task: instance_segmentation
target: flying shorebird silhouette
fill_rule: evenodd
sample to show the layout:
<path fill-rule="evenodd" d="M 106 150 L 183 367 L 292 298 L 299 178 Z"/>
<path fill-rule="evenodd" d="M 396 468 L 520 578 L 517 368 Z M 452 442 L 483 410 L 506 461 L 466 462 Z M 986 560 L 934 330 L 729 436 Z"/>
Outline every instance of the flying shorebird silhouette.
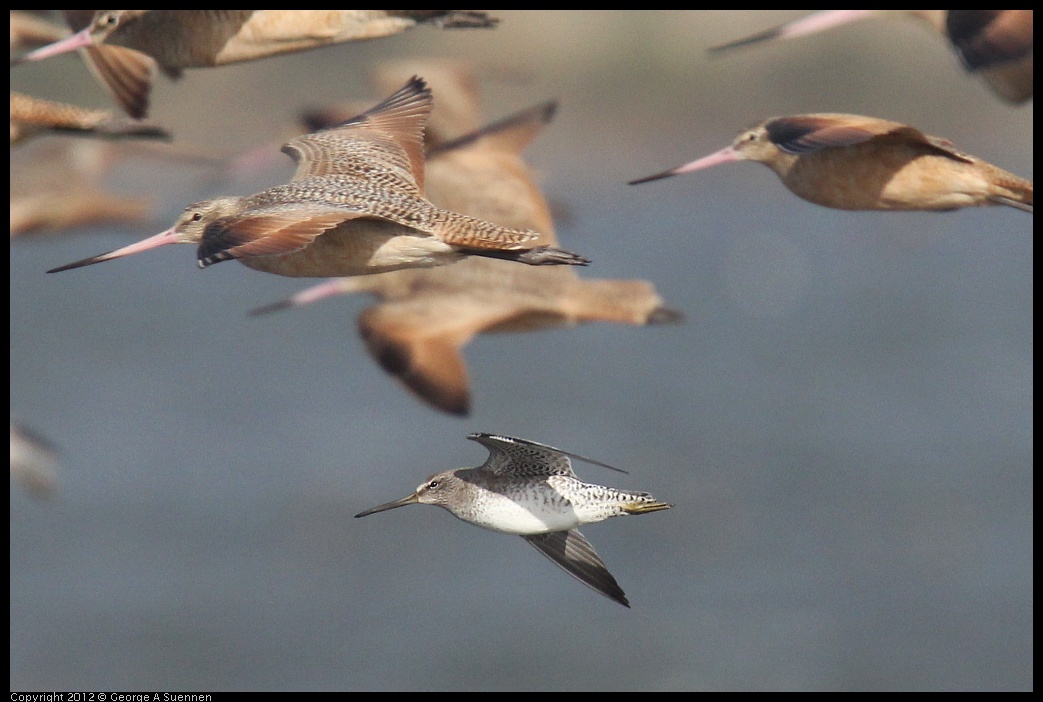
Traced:
<path fill-rule="evenodd" d="M 467 436 L 487 448 L 490 456 L 480 467 L 447 470 L 429 476 L 407 497 L 357 513 L 356 518 L 412 504 L 432 504 L 445 509 L 461 520 L 498 532 L 519 535 L 566 572 L 604 596 L 627 607 L 631 606 L 624 593 L 588 540 L 576 528 L 617 516 L 643 514 L 668 509 L 671 505 L 658 501 L 650 493 L 621 490 L 579 480 L 570 463 L 573 458 L 621 472 L 625 472 L 594 460 L 536 442 L 503 435 L 475 433 Z"/>
<path fill-rule="evenodd" d="M 872 17 L 906 16 L 922 21 L 947 38 L 967 73 L 979 74 L 997 96 L 1013 104 L 1026 103 L 1033 96 L 1033 10 L 822 10 L 750 36 L 711 48 L 710 53 L 716 54 L 751 45 L 809 35 L 829 28 Z"/>
<path fill-rule="evenodd" d="M 290 182 L 247 197 L 222 197 L 189 205 L 171 229 L 120 249 L 52 269 L 52 273 L 90 265 L 175 243 L 195 244 L 200 268 L 233 258 L 256 270 L 292 277 L 324 277 L 349 276 L 452 263 L 468 256 L 485 256 L 535 265 L 586 265 L 590 261 L 569 251 L 536 245 L 540 232 L 514 229 L 434 206 L 424 195 L 423 129 L 432 105 L 431 90 L 415 75 L 404 87 L 368 111 L 335 127 L 295 138 L 281 148 L 297 162 L 297 170 Z"/>
<path fill-rule="evenodd" d="M 741 160 L 759 161 L 773 170 L 791 192 L 812 203 L 843 210 L 951 210 L 965 207 L 1003 205 L 1033 212 L 1033 183 L 957 149 L 949 140 L 929 135 L 902 123 L 858 115 L 820 113 L 771 118 L 740 133 L 728 147 L 683 165 L 629 182 L 638 184 Z"/>
<path fill-rule="evenodd" d="M 609 322 L 641 326 L 680 322 L 684 315 L 668 306 L 650 281 L 638 279 L 602 279 L 581 277 L 575 268 L 519 266 L 509 262 L 473 256 L 452 266 L 395 271 L 374 275 L 335 278 L 310 287 L 285 300 L 255 310 L 254 314 L 307 305 L 333 296 L 369 292 L 380 300 L 360 313 L 356 324 L 369 354 L 410 392 L 438 410 L 463 416 L 470 413 L 472 392 L 462 348 L 478 334 L 525 332 L 569 327 L 594 322 Z M 427 195 L 436 205 L 510 227 L 540 231 L 540 244 L 558 246 L 551 209 L 539 185 L 538 177 L 522 153 L 551 119 L 558 103 L 548 101 L 478 128 L 471 127 L 481 117 L 474 75 L 456 64 L 450 70 L 428 71 L 430 61 L 414 61 L 383 67 L 379 74 L 382 84 L 408 68 L 430 77 L 436 100 L 429 128 L 425 133 Z M 318 119 L 331 112 L 325 109 L 309 111 L 309 119 Z M 448 113 L 443 95 L 450 95 Z"/>
<path fill-rule="evenodd" d="M 74 34 L 11 60 L 11 66 L 81 49 L 86 63 L 130 117 L 145 117 L 157 68 L 170 78 L 179 78 L 183 69 L 218 66 L 353 41 L 369 40 L 401 33 L 422 24 L 446 28 L 491 28 L 500 21 L 481 11 L 463 10 L 64 10 L 64 16 Z"/>
<path fill-rule="evenodd" d="M 159 139 L 168 140 L 172 137 L 166 130 L 149 121 L 130 119 L 107 110 L 92 109 L 45 99 L 12 90 L 10 94 L 10 142 L 12 146 L 22 143 L 33 137 L 44 134 L 62 134 L 109 139 Z"/>

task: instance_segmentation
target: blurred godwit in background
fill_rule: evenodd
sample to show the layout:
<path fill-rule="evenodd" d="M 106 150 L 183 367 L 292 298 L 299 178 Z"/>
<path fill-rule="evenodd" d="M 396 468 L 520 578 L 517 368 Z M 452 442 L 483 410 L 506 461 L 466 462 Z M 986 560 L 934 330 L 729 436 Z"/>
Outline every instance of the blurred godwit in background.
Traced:
<path fill-rule="evenodd" d="M 901 123 L 857 115 L 821 113 L 771 118 L 739 134 L 730 146 L 712 154 L 664 172 L 630 181 L 637 184 L 741 160 L 760 161 L 777 173 L 787 188 L 803 199 L 828 207 L 847 210 L 947 210 L 975 206 L 1005 205 L 1033 212 L 1033 183 L 956 149 L 949 140 L 928 135 Z"/>
<path fill-rule="evenodd" d="M 12 153 L 10 197 L 10 236 L 63 231 L 86 226 L 104 224 L 128 225 L 145 223 L 150 219 L 154 204 L 152 196 L 120 191 L 109 186 L 106 181 L 111 170 L 125 161 L 125 143 L 113 143 L 83 140 L 52 140 L 51 144 L 40 140 Z"/>
<path fill-rule="evenodd" d="M 47 16 L 53 11 L 38 12 L 22 10 L 10 10 L 10 51 L 15 52 L 22 52 L 37 48 L 57 41 L 70 35 L 67 27 L 52 20 Z"/>
<path fill-rule="evenodd" d="M 172 78 L 178 77 L 183 69 L 224 65 L 347 42 L 391 36 L 425 23 L 444 28 L 492 28 L 499 21 L 480 11 L 462 10 L 123 10 L 65 11 L 73 35 L 12 60 L 12 65 L 26 61 L 39 60 L 78 49 L 86 49 L 85 59 L 120 104 L 134 118 L 146 116 L 156 67 Z"/>
<path fill-rule="evenodd" d="M 1012 103 L 1024 103 L 1033 96 L 1033 10 L 828 10 L 817 12 L 805 17 L 732 42 L 712 47 L 710 53 L 719 53 L 755 44 L 803 36 L 855 21 L 876 16 L 909 16 L 925 22 L 947 38 L 967 72 L 980 74 L 998 96 Z"/>
<path fill-rule="evenodd" d="M 10 96 L 10 111 L 11 145 L 20 143 L 31 137 L 45 133 L 68 134 L 113 139 L 132 138 L 170 139 L 171 135 L 166 130 L 151 122 L 126 118 L 107 110 L 92 109 L 36 97 L 11 90 Z"/>

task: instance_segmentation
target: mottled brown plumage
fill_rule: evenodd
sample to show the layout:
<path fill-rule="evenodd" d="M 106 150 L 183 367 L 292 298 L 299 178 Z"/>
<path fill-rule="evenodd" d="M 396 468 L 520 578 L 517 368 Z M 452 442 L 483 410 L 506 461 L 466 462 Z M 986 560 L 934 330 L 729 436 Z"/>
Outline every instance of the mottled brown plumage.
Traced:
<path fill-rule="evenodd" d="M 339 126 L 293 139 L 282 148 L 299 166 L 290 182 L 247 197 L 223 197 L 190 205 L 171 229 L 130 246 L 55 269 L 51 272 L 84 266 L 173 243 L 196 243 L 200 267 L 235 258 L 255 270 L 296 277 L 346 276 L 453 263 L 470 254 L 505 258 L 533 265 L 586 265 L 586 259 L 560 249 L 533 246 L 540 234 L 536 231 L 513 229 L 437 207 L 423 196 L 422 130 L 432 102 L 430 91 L 422 79 L 414 77 L 407 85 L 374 108 Z"/>
<path fill-rule="evenodd" d="M 45 133 L 69 134 L 110 139 L 135 138 L 169 139 L 171 135 L 159 126 L 147 121 L 128 119 L 107 110 L 97 110 L 35 97 L 11 90 L 10 97 L 10 112 L 11 146 L 18 144 L 32 137 Z"/>
<path fill-rule="evenodd" d="M 715 153 L 661 173 L 631 181 L 637 184 L 739 160 L 760 161 L 777 173 L 786 187 L 803 199 L 827 207 L 849 210 L 948 210 L 973 206 L 1005 205 L 1033 212 L 1033 183 L 956 149 L 949 140 L 928 135 L 901 123 L 856 115 L 822 113 L 771 118 L 741 133 L 730 146 Z"/>
<path fill-rule="evenodd" d="M 582 280 L 573 268 L 519 266 L 506 262 L 473 257 L 452 266 L 398 271 L 378 275 L 335 279 L 303 291 L 289 300 L 265 307 L 260 312 L 304 305 L 334 295 L 368 292 L 381 300 L 361 313 L 357 325 L 371 355 L 420 399 L 445 412 L 462 415 L 470 413 L 471 391 L 462 349 L 476 334 L 547 329 L 598 321 L 640 325 L 678 321 L 681 314 L 667 308 L 652 284 L 643 280 Z M 541 245 L 557 245 L 550 210 L 533 173 L 520 154 L 554 114 L 555 103 L 545 103 L 428 150 L 427 173 L 428 197 L 439 206 L 512 227 L 539 231 Z M 450 120 L 442 120 L 442 133 L 455 131 Z M 441 107 L 441 84 L 436 86 L 436 113 Z"/>
<path fill-rule="evenodd" d="M 386 94 L 394 90 L 413 75 L 422 75 L 435 93 L 435 105 L 424 131 L 424 142 L 427 150 L 480 129 L 482 122 L 477 79 L 467 61 L 439 58 L 410 58 L 393 61 L 383 62 L 374 68 L 370 82 L 377 94 Z M 302 112 L 301 120 L 311 130 L 328 127 L 350 118 L 359 112 L 358 101 L 345 101 L 312 107 Z"/>

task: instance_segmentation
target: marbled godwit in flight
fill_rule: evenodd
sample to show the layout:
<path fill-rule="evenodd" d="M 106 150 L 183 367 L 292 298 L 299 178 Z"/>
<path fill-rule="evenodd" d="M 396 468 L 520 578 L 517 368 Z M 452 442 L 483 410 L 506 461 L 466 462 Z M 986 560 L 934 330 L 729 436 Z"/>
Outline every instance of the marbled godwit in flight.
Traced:
<path fill-rule="evenodd" d="M 133 138 L 170 139 L 171 135 L 166 130 L 148 121 L 128 119 L 107 110 L 97 110 L 39 98 L 11 90 L 10 97 L 10 116 L 11 146 L 20 143 L 31 137 L 46 133 L 69 134 L 110 139 Z"/>
<path fill-rule="evenodd" d="M 962 152 L 946 139 L 930 136 L 902 123 L 856 115 L 822 113 L 772 118 L 740 133 L 730 146 L 712 154 L 664 172 L 631 181 L 633 185 L 743 159 L 762 162 L 777 173 L 787 188 L 803 199 L 828 207 L 847 210 L 947 210 L 975 206 L 1005 205 L 1033 212 L 1033 183 Z"/>
<path fill-rule="evenodd" d="M 235 258 L 252 269 L 293 277 L 348 276 L 451 263 L 470 255 L 507 259 L 531 265 L 585 265 L 589 261 L 573 253 L 546 246 L 534 246 L 540 232 L 512 229 L 437 207 L 424 197 L 423 127 L 432 104 L 431 92 L 422 79 L 415 77 L 400 90 L 370 110 L 337 127 L 301 136 L 282 147 L 298 165 L 292 181 L 248 197 L 223 197 L 190 205 L 171 229 L 127 247 L 53 269 L 49 272 L 68 270 L 175 243 L 195 244 L 200 267 Z"/>
<path fill-rule="evenodd" d="M 497 532 L 519 535 L 545 556 L 578 580 L 608 598 L 626 607 L 630 606 L 624 593 L 588 540 L 578 531 L 578 527 L 619 516 L 644 514 L 667 509 L 673 505 L 658 501 L 650 493 L 630 491 L 584 482 L 578 479 L 570 459 L 576 459 L 616 470 L 610 466 L 575 454 L 532 441 L 487 433 L 475 433 L 467 437 L 481 444 L 490 452 L 487 460 L 479 467 L 446 470 L 429 476 L 407 497 L 360 512 L 356 518 L 412 504 L 429 504 L 441 507 L 463 521 Z"/>
<path fill-rule="evenodd" d="M 67 20 L 75 33 L 67 38 L 33 51 L 12 61 L 12 65 L 25 61 L 42 59 L 77 49 L 85 49 L 88 63 L 124 109 L 133 117 L 145 117 L 156 65 L 170 77 L 177 78 L 183 69 L 215 66 L 253 60 L 345 42 L 379 38 L 400 33 L 424 23 L 444 28 L 482 28 L 495 26 L 498 21 L 481 11 L 453 10 L 113 10 L 86 11 L 66 11 Z"/>
<path fill-rule="evenodd" d="M 748 37 L 711 48 L 711 52 L 717 53 L 753 44 L 802 36 L 854 21 L 875 16 L 911 16 L 928 24 L 947 38 L 967 71 L 980 74 L 997 95 L 1012 103 L 1023 103 L 1033 95 L 1033 10 L 831 10 L 821 11 Z"/>
<path fill-rule="evenodd" d="M 258 312 L 304 305 L 332 295 L 368 292 L 382 301 L 362 312 L 357 323 L 370 355 L 421 399 L 441 411 L 462 415 L 469 414 L 471 391 L 461 348 L 479 333 L 537 330 L 600 321 L 642 325 L 680 321 L 682 315 L 666 307 L 651 283 L 643 280 L 585 280 L 569 267 L 537 268 L 474 257 L 448 267 L 397 271 L 378 275 L 334 279 L 299 293 L 289 300 L 264 308 Z M 508 118 L 428 152 L 427 173 L 428 196 L 439 206 L 512 227 L 541 231 L 541 245 L 557 244 L 549 207 L 520 153 L 551 117 L 555 103 L 546 103 Z"/>

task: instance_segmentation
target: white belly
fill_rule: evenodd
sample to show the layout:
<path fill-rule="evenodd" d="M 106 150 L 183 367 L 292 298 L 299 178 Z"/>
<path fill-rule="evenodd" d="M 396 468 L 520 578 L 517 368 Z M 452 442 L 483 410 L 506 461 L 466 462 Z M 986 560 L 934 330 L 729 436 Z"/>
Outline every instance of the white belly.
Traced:
<path fill-rule="evenodd" d="M 545 502 L 541 500 L 521 503 L 496 495 L 487 498 L 476 514 L 468 516 L 466 520 L 485 528 L 505 533 L 526 535 L 568 530 L 577 527 L 582 523 L 578 515 L 569 507 L 559 502 Z"/>

